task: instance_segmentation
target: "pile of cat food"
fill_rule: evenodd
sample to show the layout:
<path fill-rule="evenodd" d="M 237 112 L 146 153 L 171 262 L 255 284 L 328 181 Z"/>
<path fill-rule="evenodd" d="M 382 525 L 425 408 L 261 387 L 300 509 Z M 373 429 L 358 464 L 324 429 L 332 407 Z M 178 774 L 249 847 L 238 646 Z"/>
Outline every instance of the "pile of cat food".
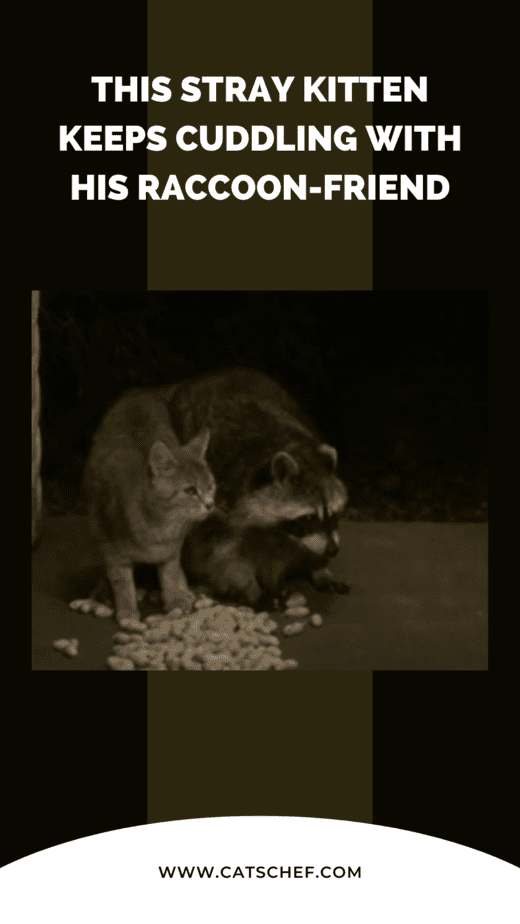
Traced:
<path fill-rule="evenodd" d="M 298 662 L 292 659 L 283 659 L 277 636 L 278 624 L 266 612 L 256 613 L 252 608 L 245 606 L 235 607 L 216 603 L 205 596 L 200 596 L 195 603 L 192 612 L 186 616 L 179 608 L 165 615 L 150 615 L 142 621 L 133 621 L 112 636 L 115 644 L 107 665 L 113 670 L 285 670 L 298 668 Z M 285 637 L 301 633 L 308 622 L 317 629 L 324 621 L 318 613 L 310 616 L 306 599 L 301 593 L 290 594 L 285 603 L 284 616 L 290 620 L 281 630 Z M 90 599 L 71 601 L 70 608 L 102 618 L 113 617 L 113 608 Z M 78 640 L 59 639 L 52 646 L 70 658 L 78 655 Z M 144 592 L 139 592 L 139 598 L 143 599 Z"/>

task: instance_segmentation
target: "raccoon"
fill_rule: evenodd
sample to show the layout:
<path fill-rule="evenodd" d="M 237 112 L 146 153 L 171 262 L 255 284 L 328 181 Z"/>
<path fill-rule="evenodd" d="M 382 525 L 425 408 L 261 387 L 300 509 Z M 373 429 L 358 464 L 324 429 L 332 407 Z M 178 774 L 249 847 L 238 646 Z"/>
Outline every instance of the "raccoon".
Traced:
<path fill-rule="evenodd" d="M 337 519 L 347 504 L 347 490 L 336 474 L 337 451 L 322 441 L 314 426 L 291 397 L 270 377 L 257 371 L 239 368 L 186 381 L 159 391 L 167 404 L 172 425 L 181 443 L 188 442 L 206 425 L 211 431 L 207 460 L 217 484 L 215 501 L 217 512 L 191 529 L 182 551 L 182 565 L 189 579 L 215 593 L 244 598 L 250 603 L 257 602 L 266 592 L 277 593 L 293 572 L 307 577 L 322 590 L 347 591 L 348 586 L 334 580 L 326 565 L 339 546 Z"/>
<path fill-rule="evenodd" d="M 349 591 L 348 585 L 334 581 L 330 572 L 324 565 L 339 549 L 338 540 L 324 532 L 314 531 L 295 535 L 290 531 L 292 524 L 281 524 L 279 528 L 273 527 L 251 526 L 237 532 L 222 521 L 217 525 L 209 521 L 206 530 L 197 530 L 196 542 L 184 546 L 182 561 L 189 564 L 191 577 L 205 593 L 215 594 L 219 599 L 237 601 L 245 600 L 251 605 L 270 605 L 273 600 L 286 594 L 288 581 L 298 578 L 310 579 L 315 586 L 322 590 Z M 324 551 L 315 551 L 305 543 L 306 541 Z"/>

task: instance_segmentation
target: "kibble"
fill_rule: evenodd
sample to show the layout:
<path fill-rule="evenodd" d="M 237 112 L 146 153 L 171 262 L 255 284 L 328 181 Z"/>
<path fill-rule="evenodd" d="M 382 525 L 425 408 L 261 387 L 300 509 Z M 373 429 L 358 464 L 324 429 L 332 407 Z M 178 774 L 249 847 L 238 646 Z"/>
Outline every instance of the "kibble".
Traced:
<path fill-rule="evenodd" d="M 286 625 L 283 629 L 283 635 L 289 636 L 301 633 L 305 627 L 305 622 L 295 622 Z"/>
<path fill-rule="evenodd" d="M 170 620 L 168 620 L 162 613 L 157 615 L 153 615 L 146 617 L 144 621 L 149 628 L 156 628 L 160 626 L 164 622 L 170 624 Z"/>
<path fill-rule="evenodd" d="M 146 629 L 146 623 L 142 622 L 138 619 L 134 618 L 128 618 L 126 619 L 122 619 L 119 624 L 121 628 L 126 629 L 131 632 L 136 632 L 143 633 Z"/>
<path fill-rule="evenodd" d="M 184 616 L 177 608 L 166 616 L 157 614 L 150 616 L 142 623 L 129 620 L 123 622 L 123 630 L 113 635 L 114 647 L 107 664 L 113 670 L 212 670 L 275 670 L 292 669 L 296 662 L 283 660 L 278 638 L 274 633 L 278 625 L 266 612 L 256 613 L 250 606 L 234 607 L 214 603 L 209 597 L 201 596 L 196 602 L 192 613 Z"/>
<path fill-rule="evenodd" d="M 79 643 L 78 639 L 58 639 L 52 642 L 52 646 L 55 650 L 60 651 L 65 655 L 69 657 L 74 657 L 78 655 L 78 651 Z"/>
<path fill-rule="evenodd" d="M 287 608 L 284 615 L 289 618 L 300 617 L 305 617 L 309 615 L 310 611 L 306 606 L 296 606 Z"/>
<path fill-rule="evenodd" d="M 78 610 L 86 614 L 93 614 L 99 618 L 109 618 L 115 613 L 113 608 L 100 603 L 95 600 L 90 598 L 72 600 L 68 607 L 74 610 Z"/>
<path fill-rule="evenodd" d="M 155 659 L 151 661 L 150 660 L 147 670 L 153 671 L 162 670 L 166 670 L 168 669 L 164 661 L 159 660 Z"/>
<path fill-rule="evenodd" d="M 121 644 L 127 644 L 131 642 L 135 641 L 135 635 L 123 632 L 119 632 L 112 635 L 113 640 Z"/>
<path fill-rule="evenodd" d="M 250 607 L 220 605 L 203 593 L 196 600 L 189 615 L 177 606 L 166 614 L 158 613 L 144 618 L 130 618 L 121 620 L 118 631 L 113 635 L 113 650 L 106 662 L 111 670 L 212 670 L 282 670 L 298 668 L 298 663 L 293 659 L 283 659 L 279 640 L 276 634 L 279 626 L 267 611 L 257 613 Z M 293 593 L 286 599 L 284 616 L 296 620 L 285 625 L 282 630 L 285 637 L 303 633 L 310 612 L 306 597 L 300 593 Z M 114 614 L 113 608 L 89 598 L 74 600 L 69 604 L 71 609 L 107 618 Z M 71 657 L 78 655 L 78 641 L 74 639 L 59 639 L 52 643 L 54 648 Z M 308 621 L 315 627 L 323 625 L 323 618 L 318 614 L 313 614 Z M 160 594 L 149 594 L 146 599 L 159 604 Z M 144 599 L 144 594 L 139 594 L 139 600 Z"/>
<path fill-rule="evenodd" d="M 114 656 L 112 656 L 107 659 L 107 663 L 109 667 L 113 670 L 134 670 L 134 663 L 130 659 Z"/>
<path fill-rule="evenodd" d="M 170 631 L 170 627 L 167 621 L 162 621 L 157 627 L 146 630 L 144 634 L 145 641 L 156 642 L 164 641 L 169 637 Z"/>
<path fill-rule="evenodd" d="M 92 611 L 97 618 L 110 618 L 114 613 L 114 609 L 101 603 L 94 604 L 94 606 Z"/>

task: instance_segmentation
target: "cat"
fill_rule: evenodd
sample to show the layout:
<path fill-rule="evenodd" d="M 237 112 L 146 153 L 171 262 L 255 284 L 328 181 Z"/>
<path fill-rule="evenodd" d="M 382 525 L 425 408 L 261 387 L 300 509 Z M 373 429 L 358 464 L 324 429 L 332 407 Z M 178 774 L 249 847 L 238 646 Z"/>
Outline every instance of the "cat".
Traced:
<path fill-rule="evenodd" d="M 91 527 L 98 543 L 115 600 L 117 623 L 124 628 L 141 626 L 133 574 L 134 564 L 143 562 L 157 565 L 164 609 L 168 612 L 177 607 L 189 613 L 196 596 L 190 591 L 180 563 L 181 546 L 192 524 L 205 519 L 214 509 L 216 486 L 213 475 L 205 459 L 211 434 L 205 426 L 184 445 L 180 444 L 171 426 L 166 405 L 148 389 L 133 389 L 124 394 L 108 411 L 95 434 L 87 462 L 84 479 Z"/>

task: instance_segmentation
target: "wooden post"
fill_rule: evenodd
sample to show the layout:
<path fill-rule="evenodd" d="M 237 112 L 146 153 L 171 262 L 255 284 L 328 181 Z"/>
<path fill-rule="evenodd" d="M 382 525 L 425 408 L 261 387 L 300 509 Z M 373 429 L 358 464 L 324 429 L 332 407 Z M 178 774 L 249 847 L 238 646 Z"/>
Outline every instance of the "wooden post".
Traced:
<path fill-rule="evenodd" d="M 39 355 L 40 351 L 40 344 L 38 322 L 38 316 L 40 300 L 40 291 L 33 291 L 31 300 L 32 320 L 32 461 L 32 546 L 36 543 L 41 534 L 42 508 L 42 491 L 40 471 L 41 463 L 40 405 Z"/>

